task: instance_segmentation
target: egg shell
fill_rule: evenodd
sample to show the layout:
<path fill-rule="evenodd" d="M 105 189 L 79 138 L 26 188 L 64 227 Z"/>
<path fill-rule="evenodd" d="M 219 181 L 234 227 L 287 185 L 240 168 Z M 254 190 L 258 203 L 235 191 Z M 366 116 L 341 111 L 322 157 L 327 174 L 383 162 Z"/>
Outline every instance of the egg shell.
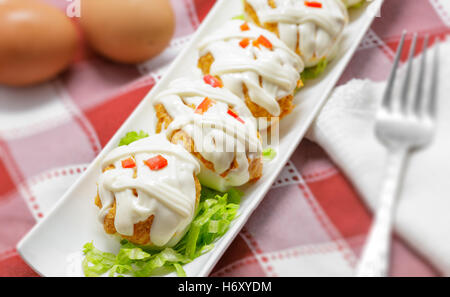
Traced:
<path fill-rule="evenodd" d="M 89 43 L 96 52 L 116 62 L 133 64 L 145 61 L 155 56 L 163 51 L 169 43 L 173 35 L 175 27 L 175 20 L 174 13 L 169 0 L 82 0 L 81 5 L 81 15 L 80 22 Z"/>
<path fill-rule="evenodd" d="M 78 36 L 75 26 L 63 12 L 49 5 L 33 0 L 0 0 L 0 84 L 12 86 L 24 86 L 39 83 L 54 77 L 69 66 L 77 50 Z"/>

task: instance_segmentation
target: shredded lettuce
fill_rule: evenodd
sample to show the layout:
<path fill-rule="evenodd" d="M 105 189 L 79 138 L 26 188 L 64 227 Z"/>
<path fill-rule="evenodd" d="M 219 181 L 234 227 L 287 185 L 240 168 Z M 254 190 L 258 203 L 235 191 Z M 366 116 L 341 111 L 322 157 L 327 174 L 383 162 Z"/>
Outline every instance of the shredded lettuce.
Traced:
<path fill-rule="evenodd" d="M 134 142 L 143 138 L 149 137 L 149 135 L 145 132 L 141 130 L 139 133 L 135 131 L 128 132 L 120 141 L 119 144 L 119 146 L 129 145 L 130 143 Z"/>
<path fill-rule="evenodd" d="M 263 150 L 262 154 L 263 158 L 264 159 L 269 161 L 274 159 L 275 158 L 277 154 L 275 150 L 271 148 L 266 148 L 268 149 Z"/>
<path fill-rule="evenodd" d="M 101 276 L 107 273 L 111 276 L 115 277 L 120 276 L 132 276 L 143 277 L 161 275 L 175 271 L 178 276 L 187 276 L 182 266 L 212 249 L 216 240 L 226 233 L 232 220 L 236 217 L 239 208 L 240 200 L 243 195 L 241 191 L 234 189 L 229 190 L 227 193 L 221 193 L 205 187 L 202 187 L 201 196 L 195 217 L 188 231 L 176 246 L 172 248 L 166 248 L 160 251 L 150 250 L 133 244 L 125 240 L 121 240 L 121 248 L 117 255 L 110 253 L 103 252 L 94 247 L 92 242 L 85 244 L 83 250 L 85 257 L 83 261 L 82 266 L 85 275 L 91 277 Z"/>
<path fill-rule="evenodd" d="M 94 247 L 93 242 L 89 243 L 86 243 L 83 248 L 83 252 L 86 256 L 83 260 L 82 265 L 85 275 L 89 277 L 102 275 L 108 271 L 113 267 L 115 263 L 116 257 L 115 255 L 110 253 L 102 252 Z"/>
<path fill-rule="evenodd" d="M 328 62 L 326 58 L 322 58 L 317 65 L 313 67 L 305 68 L 304 70 L 301 74 L 301 79 L 304 80 L 309 80 L 318 78 L 325 70 L 328 64 Z"/>

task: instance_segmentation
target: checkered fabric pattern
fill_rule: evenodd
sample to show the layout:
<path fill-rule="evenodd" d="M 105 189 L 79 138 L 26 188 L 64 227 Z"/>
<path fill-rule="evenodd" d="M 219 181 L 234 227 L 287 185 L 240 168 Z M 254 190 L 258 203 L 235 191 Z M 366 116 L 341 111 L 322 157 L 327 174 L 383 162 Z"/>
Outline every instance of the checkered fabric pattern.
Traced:
<path fill-rule="evenodd" d="M 55 81 L 27 89 L 0 88 L 0 276 L 36 276 L 37 274 L 23 262 L 15 249 L 15 245 L 35 223 L 45 217 L 64 192 L 81 174 L 135 107 L 160 78 L 168 64 L 189 39 L 214 3 L 214 0 L 171 0 L 176 11 L 177 25 L 176 33 L 170 47 L 160 56 L 137 67 L 113 64 L 94 54 L 83 44 L 71 69 Z M 212 272 L 212 276 L 347 276 L 352 275 L 371 222 L 371 215 L 349 182 L 317 145 L 305 140 L 299 146 L 268 194 Z M 410 1 L 386 0 L 379 17 L 375 21 L 339 82 L 343 84 L 353 78 L 386 79 L 401 32 L 405 29 L 437 37 L 450 33 L 450 0 L 418 0 Z M 393 245 L 392 276 L 432 276 L 440 274 L 397 235 Z M 64 9 L 69 2 L 56 0 L 44 0 Z"/>

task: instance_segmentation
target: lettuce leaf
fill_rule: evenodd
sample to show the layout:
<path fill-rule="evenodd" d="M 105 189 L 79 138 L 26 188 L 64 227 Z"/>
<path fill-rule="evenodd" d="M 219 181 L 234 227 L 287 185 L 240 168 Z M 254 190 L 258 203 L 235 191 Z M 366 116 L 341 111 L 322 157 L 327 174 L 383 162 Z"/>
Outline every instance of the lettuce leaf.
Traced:
<path fill-rule="evenodd" d="M 275 150 L 271 148 L 266 148 L 268 149 L 263 150 L 262 155 L 264 160 L 269 160 L 267 161 L 273 160 L 276 156 L 277 154 Z"/>
<path fill-rule="evenodd" d="M 160 251 L 150 250 L 133 244 L 125 240 L 121 240 L 121 248 L 117 255 L 103 252 L 95 248 L 92 242 L 85 244 L 83 251 L 85 255 L 82 265 L 84 274 L 91 277 L 102 276 L 108 272 L 108 275 L 113 277 L 124 276 L 132 276 L 143 277 L 167 274 L 174 271 L 180 276 L 187 276 L 182 266 L 203 254 L 209 251 L 213 248 L 215 241 L 226 233 L 232 220 L 236 217 L 239 208 L 240 200 L 243 195 L 241 191 L 234 189 L 229 190 L 227 193 L 221 193 L 203 186 L 201 196 L 195 217 L 188 231 L 176 246 L 172 248 L 166 248 Z"/>
<path fill-rule="evenodd" d="M 135 131 L 128 132 L 120 141 L 119 144 L 119 146 L 129 145 L 130 143 L 134 142 L 143 138 L 149 137 L 149 135 L 145 132 L 141 130 L 139 133 Z"/>
<path fill-rule="evenodd" d="M 304 80 L 310 80 L 318 78 L 325 70 L 328 64 L 328 62 L 326 58 L 322 58 L 317 65 L 313 67 L 305 68 L 304 70 L 301 74 L 301 79 Z"/>

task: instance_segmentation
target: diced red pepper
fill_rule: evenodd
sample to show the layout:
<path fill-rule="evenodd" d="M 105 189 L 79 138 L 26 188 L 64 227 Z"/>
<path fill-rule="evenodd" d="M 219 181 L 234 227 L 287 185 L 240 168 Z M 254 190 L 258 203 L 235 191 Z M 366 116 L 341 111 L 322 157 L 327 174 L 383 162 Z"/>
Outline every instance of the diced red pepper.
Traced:
<path fill-rule="evenodd" d="M 219 87 L 220 88 L 224 87 L 223 86 L 222 82 L 217 78 L 211 75 L 205 75 L 203 79 L 204 79 L 205 83 L 206 83 L 214 87 L 215 88 Z"/>
<path fill-rule="evenodd" d="M 208 110 L 211 106 L 213 102 L 213 100 L 212 100 L 207 97 L 197 106 L 197 107 L 195 111 L 196 114 L 202 114 Z"/>
<path fill-rule="evenodd" d="M 250 43 L 250 39 L 248 38 L 244 38 L 239 44 L 242 48 L 246 48 L 249 44 Z"/>
<path fill-rule="evenodd" d="M 136 164 L 134 160 L 135 159 L 129 158 L 128 159 L 122 160 L 122 167 L 125 168 L 132 168 L 136 167 Z"/>
<path fill-rule="evenodd" d="M 168 161 L 163 156 L 159 155 L 144 161 L 144 162 L 151 170 L 156 171 L 164 168 L 168 165 Z"/>
<path fill-rule="evenodd" d="M 245 124 L 244 120 L 243 120 L 234 112 L 230 109 L 228 109 L 227 113 L 234 118 L 240 122 L 244 124 Z"/>
<path fill-rule="evenodd" d="M 256 41 L 257 41 L 257 43 L 262 45 L 269 49 L 272 49 L 273 47 L 272 43 L 265 37 L 262 35 L 260 35 Z"/>
<path fill-rule="evenodd" d="M 315 8 L 322 8 L 322 3 L 315 1 L 305 1 L 304 3 L 306 4 L 304 5 L 310 7 Z"/>
<path fill-rule="evenodd" d="M 246 22 L 240 26 L 241 31 L 246 31 L 250 30 L 250 27 L 249 27 L 247 22 Z"/>

